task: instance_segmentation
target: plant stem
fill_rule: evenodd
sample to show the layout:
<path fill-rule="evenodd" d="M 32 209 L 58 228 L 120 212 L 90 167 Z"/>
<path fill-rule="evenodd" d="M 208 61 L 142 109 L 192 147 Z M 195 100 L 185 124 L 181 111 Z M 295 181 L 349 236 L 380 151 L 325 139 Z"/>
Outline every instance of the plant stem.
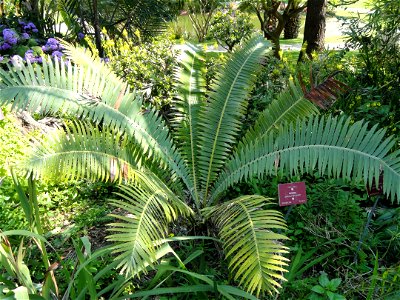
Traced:
<path fill-rule="evenodd" d="M 357 263 L 358 254 L 361 248 L 361 246 L 365 237 L 367 233 L 368 227 L 371 221 L 372 216 L 374 213 L 376 209 L 376 207 L 381 196 L 379 195 L 378 195 L 370 212 L 368 215 L 367 221 L 364 228 L 363 232 L 358 243 L 357 249 L 354 258 L 354 262 Z"/>

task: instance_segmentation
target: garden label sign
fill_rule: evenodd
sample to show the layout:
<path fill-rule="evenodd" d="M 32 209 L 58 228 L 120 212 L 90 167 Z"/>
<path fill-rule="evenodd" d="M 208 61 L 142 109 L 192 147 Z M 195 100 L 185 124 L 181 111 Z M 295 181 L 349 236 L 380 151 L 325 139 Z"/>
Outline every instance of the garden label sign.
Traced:
<path fill-rule="evenodd" d="M 306 189 L 305 182 L 296 182 L 292 183 L 280 184 L 278 186 L 279 201 L 279 205 L 282 206 L 286 206 L 298 204 L 302 204 L 307 202 Z"/>
<path fill-rule="evenodd" d="M 379 177 L 379 179 L 378 186 L 375 185 L 375 179 L 374 177 L 373 182 L 372 186 L 366 185 L 368 195 L 371 196 L 379 195 L 383 194 L 383 173 L 381 173 Z"/>

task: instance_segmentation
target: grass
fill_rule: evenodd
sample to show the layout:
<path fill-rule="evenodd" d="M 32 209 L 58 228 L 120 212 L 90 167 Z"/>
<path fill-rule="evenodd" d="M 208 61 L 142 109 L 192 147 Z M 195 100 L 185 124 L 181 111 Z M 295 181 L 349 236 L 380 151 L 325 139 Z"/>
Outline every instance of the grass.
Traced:
<path fill-rule="evenodd" d="M 169 30 L 178 39 L 182 39 L 186 41 L 195 44 L 199 44 L 196 36 L 195 31 L 189 18 L 186 14 L 182 16 L 178 16 L 176 20 L 170 23 Z M 280 40 L 282 48 L 294 48 L 298 49 L 302 43 L 303 39 L 304 26 L 305 22 L 305 14 L 301 14 L 301 24 L 299 38 L 286 40 L 285 38 Z M 326 35 L 325 42 L 330 43 L 343 42 L 344 37 L 335 31 L 327 30 Z M 258 19 L 256 15 L 252 13 L 251 19 L 255 29 L 255 31 L 260 31 L 259 28 L 260 27 Z M 212 39 L 210 39 L 205 42 L 201 45 L 208 47 L 213 46 L 217 43 Z M 336 22 L 336 18 L 328 17 L 327 20 L 327 24 L 331 24 L 332 22 Z M 336 23 L 332 26 L 335 27 Z"/>

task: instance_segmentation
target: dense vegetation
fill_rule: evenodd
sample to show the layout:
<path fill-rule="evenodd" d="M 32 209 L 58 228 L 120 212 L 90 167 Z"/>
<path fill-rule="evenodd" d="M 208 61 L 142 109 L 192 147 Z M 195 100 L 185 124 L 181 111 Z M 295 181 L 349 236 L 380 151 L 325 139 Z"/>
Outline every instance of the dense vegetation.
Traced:
<path fill-rule="evenodd" d="M 310 55 L 311 59 L 297 64 L 298 50 L 280 51 L 280 35 L 290 15 L 303 22 L 305 1 L 287 1 L 287 7 L 276 1 L 255 1 L 258 10 L 271 12 L 259 19 L 248 1 L 228 4 L 213 0 L 171 1 L 120 0 L 111 11 L 107 1 L 29 1 L 23 6 L 20 1 L 5 0 L 1 3 L 0 49 L 0 299 L 396 299 L 400 297 L 400 152 L 399 148 L 400 40 L 400 3 L 394 0 L 378 0 L 368 5 L 360 1 L 368 11 L 362 19 L 343 16 L 346 43 L 344 49 L 323 51 Z M 278 207 L 278 184 L 299 181 L 306 182 L 307 204 Z M 261 36 L 258 21 L 266 22 Z M 331 3 L 339 10 L 344 4 L 337 1 Z M 268 40 L 268 34 L 278 33 Z"/>

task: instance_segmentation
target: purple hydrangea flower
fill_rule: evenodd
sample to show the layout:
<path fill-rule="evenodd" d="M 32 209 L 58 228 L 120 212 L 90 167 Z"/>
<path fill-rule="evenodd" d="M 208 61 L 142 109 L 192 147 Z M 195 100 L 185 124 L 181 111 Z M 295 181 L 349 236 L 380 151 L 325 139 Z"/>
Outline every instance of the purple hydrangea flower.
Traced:
<path fill-rule="evenodd" d="M 2 56 L 0 56 L 0 61 L 1 63 L 4 59 L 4 57 Z"/>
<path fill-rule="evenodd" d="M 31 22 L 30 22 L 26 25 L 30 27 L 30 29 L 34 29 L 37 27 Z"/>
<path fill-rule="evenodd" d="M 14 37 L 12 38 L 7 41 L 10 45 L 14 45 L 17 44 L 18 40 L 16 37 Z"/>
<path fill-rule="evenodd" d="M 15 34 L 13 30 L 9 29 L 4 29 L 3 32 L 3 37 L 4 39 L 8 39 L 13 38 Z"/>
<path fill-rule="evenodd" d="M 28 31 L 26 30 L 30 30 L 30 26 L 27 25 L 23 27 L 23 30 Z"/>
<path fill-rule="evenodd" d="M 48 39 L 46 44 L 51 45 L 57 45 L 60 43 L 54 38 L 50 38 Z"/>
<path fill-rule="evenodd" d="M 105 63 L 111 62 L 109 61 L 111 60 L 107 57 L 103 58 L 101 58 L 101 61 Z"/>
<path fill-rule="evenodd" d="M 85 36 L 82 32 L 79 32 L 77 35 L 78 40 L 82 40 Z"/>
<path fill-rule="evenodd" d="M 1 49 L 5 51 L 11 49 L 11 45 L 6 42 L 1 46 Z"/>
<path fill-rule="evenodd" d="M 25 53 L 25 60 L 30 62 L 31 63 L 37 62 L 36 61 L 36 59 L 34 55 L 33 50 L 27 50 Z"/>
<path fill-rule="evenodd" d="M 18 20 L 18 22 L 21 26 L 25 26 L 26 24 L 24 21 Z"/>
<path fill-rule="evenodd" d="M 36 59 L 38 63 L 42 64 L 41 63 L 43 62 L 43 58 L 40 56 L 38 57 L 36 58 L 38 59 Z"/>
<path fill-rule="evenodd" d="M 54 51 L 58 50 L 59 46 L 58 48 L 58 45 L 50 44 L 49 46 L 50 50 Z"/>
<path fill-rule="evenodd" d="M 39 29 L 36 28 L 32 29 L 33 34 L 34 33 L 37 33 L 39 31 L 37 30 Z"/>
<path fill-rule="evenodd" d="M 27 33 L 22 33 L 21 37 L 24 39 L 29 39 L 30 37 L 31 36 Z"/>
<path fill-rule="evenodd" d="M 41 48 L 43 52 L 46 52 L 50 49 L 45 45 L 43 45 Z"/>
<path fill-rule="evenodd" d="M 52 53 L 52 57 L 57 58 L 59 61 L 63 55 L 63 53 L 59 51 L 55 51 Z"/>

